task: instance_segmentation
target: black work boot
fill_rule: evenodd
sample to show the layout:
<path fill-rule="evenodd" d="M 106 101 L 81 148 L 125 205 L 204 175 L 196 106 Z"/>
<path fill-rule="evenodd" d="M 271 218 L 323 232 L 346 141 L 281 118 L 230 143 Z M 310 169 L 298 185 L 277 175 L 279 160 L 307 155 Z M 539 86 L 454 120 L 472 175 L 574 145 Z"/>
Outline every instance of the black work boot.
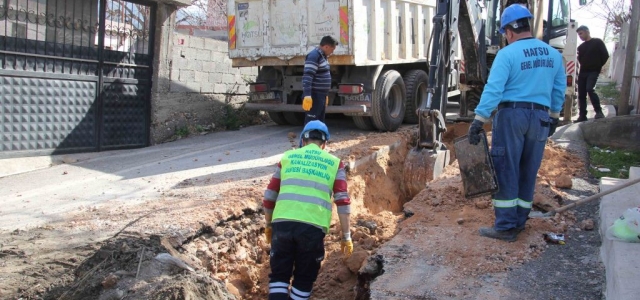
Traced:
<path fill-rule="evenodd" d="M 587 121 L 587 117 L 585 116 L 579 116 L 577 120 L 575 121 L 576 123 L 581 122 Z"/>
<path fill-rule="evenodd" d="M 488 228 L 489 227 L 483 227 L 479 229 L 479 233 L 481 236 L 512 242 L 516 241 L 518 232 L 515 228 L 508 230 L 504 231 L 500 231 L 496 230 L 492 227 Z"/>
<path fill-rule="evenodd" d="M 518 234 L 525 230 L 525 225 L 521 225 L 523 226 L 517 227 L 515 229 L 516 233 Z"/>
<path fill-rule="evenodd" d="M 598 111 L 598 113 L 597 111 L 594 118 L 597 119 L 605 118 L 605 117 L 602 111 Z"/>

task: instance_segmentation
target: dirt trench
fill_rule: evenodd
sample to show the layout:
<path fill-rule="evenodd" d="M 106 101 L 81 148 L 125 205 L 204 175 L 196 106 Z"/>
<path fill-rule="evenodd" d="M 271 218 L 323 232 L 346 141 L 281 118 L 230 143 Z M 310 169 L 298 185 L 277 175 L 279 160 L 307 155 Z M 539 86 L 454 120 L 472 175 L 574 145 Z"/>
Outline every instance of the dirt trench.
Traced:
<path fill-rule="evenodd" d="M 454 153 L 443 178 L 435 181 L 413 199 L 405 199 L 401 189 L 404 158 L 415 143 L 415 130 L 406 128 L 395 133 L 376 133 L 368 136 L 360 135 L 339 138 L 329 146 L 328 150 L 346 161 L 356 162 L 357 167 L 349 171 L 348 182 L 352 205 L 351 228 L 355 247 L 353 255 L 345 260 L 340 252 L 339 224 L 335 210 L 331 228 L 325 239 L 325 259 L 314 287 L 312 299 L 369 299 L 371 282 L 384 272 L 387 253 L 378 250 L 402 231 L 401 241 L 419 244 L 420 236 L 429 235 L 429 253 L 436 258 L 432 263 L 449 266 L 455 270 L 460 269 L 451 279 L 452 286 L 461 278 L 502 271 L 514 264 L 519 264 L 536 257 L 544 250 L 544 241 L 536 236 L 522 248 L 508 247 L 500 255 L 489 257 L 467 253 L 478 240 L 466 226 L 470 224 L 491 224 L 493 215 L 489 197 L 466 201 L 461 195 L 461 184 Z M 148 237 L 125 235 L 111 240 L 76 269 L 74 283 L 66 287 L 62 299 L 120 299 L 126 295 L 126 299 L 266 299 L 268 291 L 269 247 L 264 238 L 264 218 L 260 209 L 247 209 L 216 221 L 202 220 L 200 229 L 190 235 L 175 234 Z M 554 187 L 557 177 L 563 175 L 578 176 L 584 168 L 580 161 L 563 150 L 549 145 L 545 154 L 545 160 L 540 170 L 535 202 L 537 206 L 549 208 L 559 206 L 563 193 Z M 535 222 L 536 232 L 553 231 L 562 232 L 576 219 L 567 214 L 554 219 Z M 445 143 L 452 149 L 451 143 L 454 138 L 466 134 L 468 124 L 454 124 L 444 136 Z M 222 198 L 247 197 L 243 191 L 220 195 Z M 451 237 L 456 237 L 456 243 L 450 243 Z M 175 260 L 167 262 L 167 254 Z"/>

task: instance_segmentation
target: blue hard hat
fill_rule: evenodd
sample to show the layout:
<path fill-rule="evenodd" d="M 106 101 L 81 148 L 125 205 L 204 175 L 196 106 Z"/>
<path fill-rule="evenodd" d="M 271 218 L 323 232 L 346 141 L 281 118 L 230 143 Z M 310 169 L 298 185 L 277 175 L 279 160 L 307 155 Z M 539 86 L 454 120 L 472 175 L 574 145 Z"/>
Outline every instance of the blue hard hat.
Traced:
<path fill-rule="evenodd" d="M 327 126 L 322 122 L 318 120 L 314 120 L 309 122 L 308 122 L 305 126 L 300 135 L 300 147 L 302 144 L 302 140 L 305 138 L 309 139 L 309 132 L 316 130 L 317 130 L 323 133 L 323 139 L 324 141 L 328 141 L 330 137 L 329 131 Z"/>
<path fill-rule="evenodd" d="M 505 34 L 505 27 L 508 25 L 512 25 L 513 28 L 518 28 L 518 26 L 515 22 L 521 19 L 529 19 L 533 17 L 528 9 L 524 6 L 520 4 L 512 4 L 504 10 L 501 16 L 501 25 L 499 31 L 501 34 Z"/>

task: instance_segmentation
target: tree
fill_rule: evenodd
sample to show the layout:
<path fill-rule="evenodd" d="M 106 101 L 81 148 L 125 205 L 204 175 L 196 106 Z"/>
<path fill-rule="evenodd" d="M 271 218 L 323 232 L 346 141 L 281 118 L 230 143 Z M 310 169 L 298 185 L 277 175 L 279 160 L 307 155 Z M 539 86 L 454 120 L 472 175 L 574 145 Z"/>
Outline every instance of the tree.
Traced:
<path fill-rule="evenodd" d="M 621 94 L 618 105 L 618 115 L 628 115 L 629 113 L 630 92 L 632 84 L 632 79 L 634 72 L 634 62 L 636 62 L 636 54 L 638 39 L 637 31 L 640 30 L 640 0 L 633 0 L 633 12 L 631 16 L 631 20 L 629 30 L 629 34 L 627 38 L 626 59 L 627 62 L 624 67 L 622 81 Z"/>
<path fill-rule="evenodd" d="M 221 29 L 226 28 L 227 4 L 227 0 L 192 0 L 190 6 L 184 7 L 178 10 L 176 19 L 176 23 L 180 25 L 189 25 L 201 27 L 210 27 L 214 29 Z"/>
<path fill-rule="evenodd" d="M 629 4 L 625 4 L 625 0 L 591 0 L 585 5 L 577 9 L 586 9 L 594 15 L 594 17 L 605 20 L 612 30 L 613 35 L 616 35 L 621 32 L 624 23 L 630 20 L 631 14 L 631 8 Z"/>

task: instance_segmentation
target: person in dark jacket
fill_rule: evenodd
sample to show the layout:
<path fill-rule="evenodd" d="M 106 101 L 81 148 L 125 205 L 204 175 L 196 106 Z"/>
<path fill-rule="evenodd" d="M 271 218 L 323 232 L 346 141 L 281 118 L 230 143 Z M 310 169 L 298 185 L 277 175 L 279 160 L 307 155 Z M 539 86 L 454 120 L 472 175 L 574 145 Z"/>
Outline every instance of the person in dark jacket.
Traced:
<path fill-rule="evenodd" d="M 328 104 L 328 93 L 331 87 L 331 81 L 330 66 L 327 58 L 333 53 L 338 43 L 332 36 L 326 36 L 321 39 L 319 47 L 316 47 L 307 54 L 305 62 L 302 81 L 303 93 L 303 100 L 302 107 L 305 112 L 305 126 L 309 121 L 318 120 L 324 123 L 326 107 Z"/>
<path fill-rule="evenodd" d="M 580 69 L 578 77 L 578 94 L 579 116 L 576 122 L 582 122 L 587 120 L 587 109 L 586 98 L 588 93 L 590 100 L 595 112 L 595 119 L 604 118 L 599 98 L 594 90 L 598 77 L 609 57 L 608 51 L 604 43 L 601 39 L 591 37 L 588 27 L 583 25 L 577 29 L 577 34 L 583 42 L 578 48 L 578 60 L 580 64 Z"/>

